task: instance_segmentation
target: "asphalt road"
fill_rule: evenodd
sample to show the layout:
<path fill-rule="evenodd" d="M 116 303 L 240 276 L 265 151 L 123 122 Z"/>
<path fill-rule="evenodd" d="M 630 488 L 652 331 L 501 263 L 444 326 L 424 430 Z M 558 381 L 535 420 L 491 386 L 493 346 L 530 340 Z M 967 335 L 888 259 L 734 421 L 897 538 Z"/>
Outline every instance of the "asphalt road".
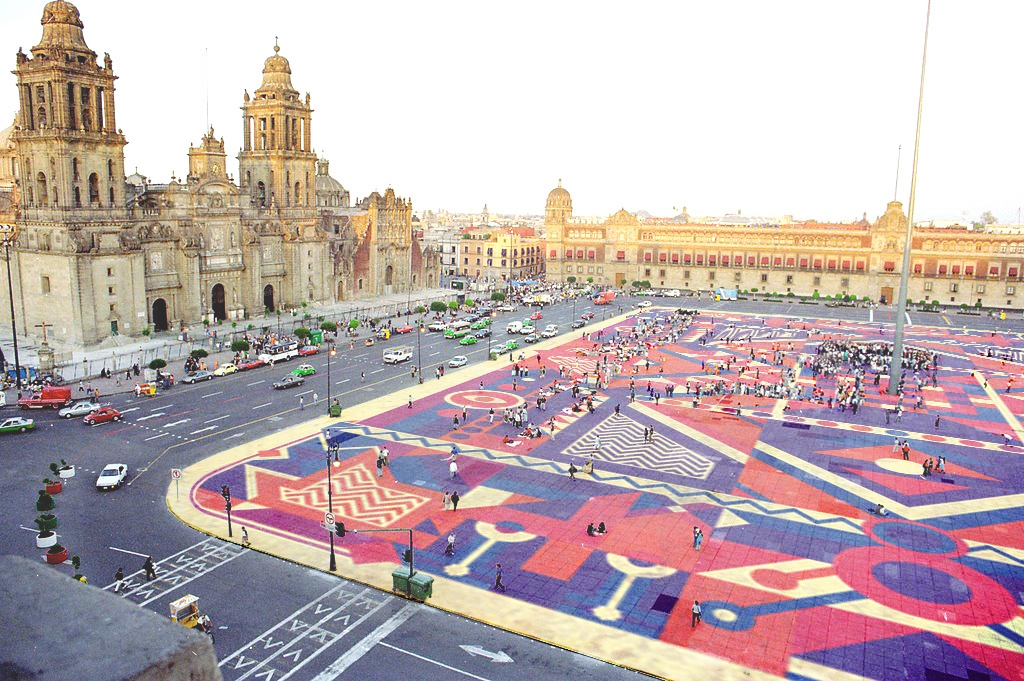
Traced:
<path fill-rule="evenodd" d="M 487 340 L 466 347 L 437 333 L 413 333 L 371 347 L 339 345 L 328 382 L 326 353 L 193 385 L 179 385 L 152 398 L 117 395 L 108 401 L 124 413 L 124 422 L 88 427 L 80 419 L 62 420 L 52 411 L 33 411 L 37 432 L 0 436 L 5 473 L 0 479 L 0 539 L 6 552 L 40 560 L 43 551 L 34 544 L 34 501 L 50 462 L 64 458 L 78 466 L 78 474 L 56 498 L 60 541 L 82 559 L 82 570 L 96 587 L 111 589 L 116 568 L 123 566 L 130 579 L 125 597 L 166 616 L 169 602 L 186 593 L 196 594 L 216 625 L 216 647 L 225 679 L 393 679 L 405 676 L 422 680 L 568 678 L 582 673 L 594 680 L 637 678 L 635 673 L 253 551 L 240 550 L 186 527 L 169 513 L 164 502 L 172 468 L 182 468 L 227 448 L 300 422 L 326 406 L 328 394 L 347 406 L 413 386 L 410 368 L 420 362 L 425 380 L 434 380 L 434 368 L 461 353 L 473 363 L 486 361 Z M 721 311 L 744 311 L 793 317 L 812 316 L 881 324 L 887 338 L 892 338 L 893 313 L 890 309 L 840 308 L 782 303 L 651 298 L 655 305 Z M 1024 320 L 911 312 L 911 323 L 1021 333 Z M 545 307 L 539 325 L 558 323 L 563 334 L 581 333 L 569 328 L 572 318 L 590 310 L 599 319 L 619 312 L 620 304 L 595 307 L 585 300 Z M 107 462 L 128 464 L 131 484 L 114 492 L 98 492 L 93 485 L 97 474 Z M 271 383 L 305 361 L 317 369 L 301 388 L 273 391 Z M 413 361 L 389 367 L 381 362 L 382 350 L 399 344 L 416 347 Z M 531 310 L 522 307 L 517 313 L 500 313 L 494 320 L 494 346 L 510 337 L 506 322 L 524 319 Z M 146 583 L 140 572 L 146 554 L 157 562 L 158 580 Z M 54 568 L 72 573 L 71 565 Z M 322 402 L 312 406 L 313 392 Z M 9 406 L 3 415 L 19 413 Z"/>

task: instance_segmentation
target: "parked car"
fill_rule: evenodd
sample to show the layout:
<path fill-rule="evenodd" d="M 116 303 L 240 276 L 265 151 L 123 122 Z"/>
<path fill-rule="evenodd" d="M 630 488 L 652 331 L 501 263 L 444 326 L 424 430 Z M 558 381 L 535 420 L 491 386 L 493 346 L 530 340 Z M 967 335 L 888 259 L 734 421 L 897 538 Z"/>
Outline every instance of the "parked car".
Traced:
<path fill-rule="evenodd" d="M 234 364 L 230 363 L 225 363 L 213 371 L 214 376 L 224 376 L 238 372 L 238 367 Z"/>
<path fill-rule="evenodd" d="M 456 368 L 464 366 L 468 363 L 468 357 L 461 355 L 452 357 L 449 361 L 447 365 L 451 368 Z"/>
<path fill-rule="evenodd" d="M 315 374 L 316 372 L 315 368 L 309 364 L 302 364 L 292 370 L 291 374 L 295 376 L 302 377 L 309 376 Z"/>
<path fill-rule="evenodd" d="M 479 341 L 475 335 L 467 335 L 459 340 L 459 344 L 465 346 L 474 345 Z"/>
<path fill-rule="evenodd" d="M 83 416 L 105 406 L 97 402 L 90 400 L 83 400 L 74 403 L 68 407 L 61 409 L 57 414 L 62 418 L 69 419 L 75 417 Z"/>
<path fill-rule="evenodd" d="M 22 433 L 35 428 L 33 420 L 21 417 L 12 417 L 0 422 L 0 433 Z"/>
<path fill-rule="evenodd" d="M 113 407 L 107 406 L 98 409 L 86 415 L 83 419 L 84 423 L 91 426 L 114 421 L 120 421 L 122 418 L 122 413 Z"/>
<path fill-rule="evenodd" d="M 212 372 L 204 370 L 193 372 L 186 374 L 182 381 L 183 383 L 194 384 L 200 381 L 212 380 L 215 376 Z"/>
<path fill-rule="evenodd" d="M 304 384 L 304 378 L 303 378 L 289 374 L 280 380 L 272 384 L 272 388 L 276 390 L 288 389 L 300 386 Z"/>
<path fill-rule="evenodd" d="M 236 366 L 241 371 L 248 370 L 264 366 L 266 366 L 266 362 L 258 358 L 254 358 L 240 361 Z"/>
<path fill-rule="evenodd" d="M 127 480 L 128 468 L 126 464 L 108 464 L 103 469 L 99 475 L 96 482 L 96 486 L 98 490 L 116 489 L 125 485 Z"/>
<path fill-rule="evenodd" d="M 310 356 L 314 355 L 318 353 L 320 349 L 318 345 L 306 345 L 298 350 L 298 356 Z"/>

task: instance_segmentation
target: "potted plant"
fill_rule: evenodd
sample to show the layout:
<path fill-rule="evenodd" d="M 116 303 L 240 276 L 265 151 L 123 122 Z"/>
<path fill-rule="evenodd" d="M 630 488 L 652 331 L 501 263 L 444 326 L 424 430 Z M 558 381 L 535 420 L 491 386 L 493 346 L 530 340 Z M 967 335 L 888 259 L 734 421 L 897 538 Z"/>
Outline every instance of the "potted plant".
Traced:
<path fill-rule="evenodd" d="M 55 503 L 51 495 L 45 490 L 38 490 L 38 497 L 36 503 L 36 511 L 43 512 L 51 510 L 55 507 Z"/>
<path fill-rule="evenodd" d="M 49 478 L 44 478 L 43 480 L 45 488 L 44 490 L 46 494 L 51 495 L 59 494 L 62 490 L 62 483 L 61 479 L 53 480 Z"/>
<path fill-rule="evenodd" d="M 75 477 L 75 467 L 63 459 L 61 459 L 59 468 L 56 472 L 60 478 L 66 480 Z"/>
<path fill-rule="evenodd" d="M 51 547 L 57 543 L 57 536 L 53 529 L 56 525 L 56 517 L 49 514 L 38 516 L 35 521 L 39 529 L 36 540 L 37 548 L 47 548 Z M 52 518 L 52 526 L 47 518 Z"/>
<path fill-rule="evenodd" d="M 68 558 L 68 552 L 67 548 L 58 543 L 49 548 L 46 554 L 46 562 L 51 565 L 56 565 L 64 563 Z"/>
<path fill-rule="evenodd" d="M 42 513 L 34 521 L 41 529 L 54 530 L 58 525 L 58 519 L 53 513 Z"/>
<path fill-rule="evenodd" d="M 84 584 L 88 584 L 88 581 L 84 574 L 82 574 L 80 569 L 81 565 L 81 560 L 78 555 L 74 555 L 71 559 L 71 563 L 75 570 L 75 574 L 73 575 L 73 579 L 80 581 Z"/>

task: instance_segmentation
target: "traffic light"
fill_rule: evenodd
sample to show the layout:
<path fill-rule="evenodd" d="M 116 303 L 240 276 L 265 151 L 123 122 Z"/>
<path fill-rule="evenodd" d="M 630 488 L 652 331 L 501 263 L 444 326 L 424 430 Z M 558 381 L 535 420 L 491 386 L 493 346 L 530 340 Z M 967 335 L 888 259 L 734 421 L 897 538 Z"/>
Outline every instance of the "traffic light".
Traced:
<path fill-rule="evenodd" d="M 403 556 L 403 562 L 411 564 L 413 559 L 412 549 L 405 549 Z"/>
<path fill-rule="evenodd" d="M 221 494 L 225 501 L 229 502 L 231 497 L 230 490 L 228 485 L 222 485 L 221 490 Z"/>
<path fill-rule="evenodd" d="M 344 522 L 335 522 L 335 532 L 338 537 L 342 538 L 346 535 L 346 531 Z"/>

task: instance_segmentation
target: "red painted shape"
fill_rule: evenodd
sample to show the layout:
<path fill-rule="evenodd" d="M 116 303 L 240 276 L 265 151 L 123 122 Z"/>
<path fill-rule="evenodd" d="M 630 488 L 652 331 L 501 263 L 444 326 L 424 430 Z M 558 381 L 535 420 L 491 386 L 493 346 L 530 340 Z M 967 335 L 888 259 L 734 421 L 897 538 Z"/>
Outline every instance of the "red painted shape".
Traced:
<path fill-rule="evenodd" d="M 938 477 L 942 474 L 935 473 L 932 480 L 926 480 L 919 477 L 874 471 L 868 471 L 844 466 L 845 470 L 884 486 L 901 494 L 911 496 L 927 494 L 936 494 L 956 490 L 963 490 L 969 488 L 958 485 L 953 485 L 939 481 Z"/>
<path fill-rule="evenodd" d="M 815 510 L 851 518 L 867 517 L 866 512 L 849 505 L 810 485 L 802 482 L 756 459 L 749 459 L 740 476 L 739 482 L 773 502 L 794 507 Z"/>

